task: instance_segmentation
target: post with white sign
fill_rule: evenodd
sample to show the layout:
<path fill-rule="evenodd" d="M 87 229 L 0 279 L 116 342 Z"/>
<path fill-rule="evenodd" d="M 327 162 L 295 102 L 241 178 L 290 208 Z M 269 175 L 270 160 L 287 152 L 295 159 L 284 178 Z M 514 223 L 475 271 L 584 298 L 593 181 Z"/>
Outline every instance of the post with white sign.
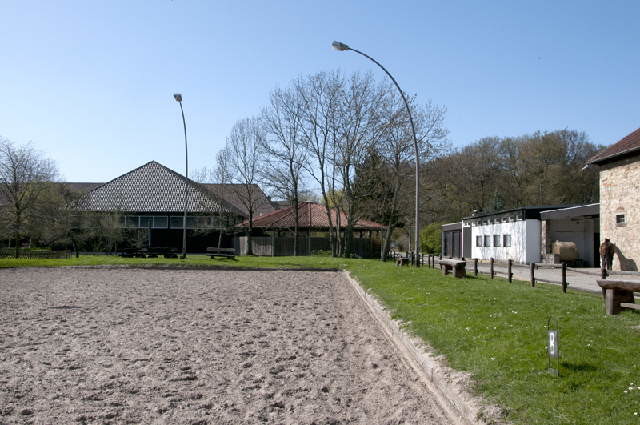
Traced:
<path fill-rule="evenodd" d="M 555 329 L 551 329 L 551 318 L 549 318 L 547 322 L 547 328 L 548 334 L 547 341 L 548 369 L 549 373 L 555 376 L 559 376 L 559 360 L 560 356 L 559 345 L 559 328 L 557 320 Z M 554 365 L 553 359 L 555 359 L 555 363 Z"/>

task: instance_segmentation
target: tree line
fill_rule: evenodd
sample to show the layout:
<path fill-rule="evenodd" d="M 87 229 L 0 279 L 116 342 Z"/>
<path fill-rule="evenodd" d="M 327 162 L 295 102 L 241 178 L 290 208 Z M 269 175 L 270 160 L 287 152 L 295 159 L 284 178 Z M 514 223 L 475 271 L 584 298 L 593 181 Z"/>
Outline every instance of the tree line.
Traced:
<path fill-rule="evenodd" d="M 530 205 L 560 205 L 598 202 L 598 171 L 594 168 L 585 168 L 588 159 L 603 147 L 590 143 L 585 132 L 566 130 L 534 133 L 517 137 L 485 138 L 462 148 L 452 149 L 425 164 L 425 178 L 423 182 L 426 197 L 424 209 L 425 219 L 431 222 L 446 222 L 459 221 L 461 217 L 469 216 L 475 211 L 496 211 Z"/>
<path fill-rule="evenodd" d="M 380 256 L 385 258 L 394 239 L 408 248 L 413 227 L 414 175 L 414 148 L 408 116 L 400 95 L 390 83 L 376 81 L 371 74 L 344 74 L 335 70 L 299 77 L 285 87 L 273 89 L 266 104 L 256 115 L 237 120 L 211 165 L 195 172 L 195 180 L 228 183 L 247 212 L 249 246 L 259 199 L 256 185 L 294 207 L 294 237 L 298 234 L 298 204 L 306 200 L 319 200 L 324 206 L 330 226 L 329 236 L 332 255 L 349 257 L 352 252 L 353 228 L 359 219 L 369 219 L 384 224 Z M 591 143 L 585 133 L 568 129 L 511 137 L 488 137 L 463 147 L 453 148 L 447 141 L 448 132 L 444 125 L 446 108 L 428 102 L 420 104 L 414 95 L 408 97 L 417 132 L 421 172 L 419 209 L 424 230 L 421 237 L 423 251 L 437 249 L 439 223 L 456 221 L 477 211 L 493 211 L 528 205 L 550 205 L 598 202 L 597 170 L 584 168 L 586 161 L 602 147 Z M 16 255 L 21 240 L 32 238 L 42 244 L 66 243 L 76 246 L 87 238 L 104 247 L 114 248 L 124 237 L 115 217 L 82 217 L 84 231 L 78 231 L 78 215 L 70 207 L 79 195 L 59 185 L 50 185 L 58 178 L 55 164 L 27 145 L 21 146 L 0 137 L 0 235 L 15 242 Z M 340 211 L 346 213 L 347 223 L 341 223 Z"/>

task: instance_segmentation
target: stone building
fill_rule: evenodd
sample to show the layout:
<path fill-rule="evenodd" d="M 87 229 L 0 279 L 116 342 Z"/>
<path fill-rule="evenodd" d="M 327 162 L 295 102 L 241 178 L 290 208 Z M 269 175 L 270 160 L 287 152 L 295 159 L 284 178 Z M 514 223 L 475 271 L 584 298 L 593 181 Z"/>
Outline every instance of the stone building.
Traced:
<path fill-rule="evenodd" d="M 615 254 L 613 264 L 613 270 L 620 270 L 637 271 L 640 264 L 640 127 L 619 141 L 600 152 L 590 159 L 588 164 L 598 166 L 600 171 L 599 185 L 600 195 L 600 240 L 609 239 L 615 246 Z"/>

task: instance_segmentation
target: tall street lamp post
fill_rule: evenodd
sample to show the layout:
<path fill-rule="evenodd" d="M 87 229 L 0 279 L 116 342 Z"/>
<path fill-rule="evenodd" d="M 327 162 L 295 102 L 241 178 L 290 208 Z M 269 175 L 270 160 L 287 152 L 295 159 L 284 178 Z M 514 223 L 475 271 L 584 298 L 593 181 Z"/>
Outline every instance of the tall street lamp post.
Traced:
<path fill-rule="evenodd" d="M 403 91 L 400 87 L 396 80 L 385 67 L 372 57 L 361 51 L 352 48 L 342 42 L 334 41 L 331 46 L 338 51 L 352 51 L 365 57 L 381 68 L 392 81 L 399 92 L 406 108 L 411 126 L 413 140 L 415 152 L 415 212 L 414 227 L 415 259 L 415 265 L 418 267 L 420 263 L 419 258 L 419 229 L 420 231 L 419 222 L 419 148 L 415 130 L 415 126 L 408 101 Z"/>
<path fill-rule="evenodd" d="M 182 104 L 182 95 L 178 93 L 173 95 L 175 100 L 179 103 L 180 106 L 184 132 L 185 150 L 185 173 L 184 200 L 183 228 L 182 253 L 181 258 L 186 260 L 186 241 L 187 217 L 188 199 L 187 201 L 188 193 L 188 159 L 187 140 L 186 123 L 183 109 Z"/>

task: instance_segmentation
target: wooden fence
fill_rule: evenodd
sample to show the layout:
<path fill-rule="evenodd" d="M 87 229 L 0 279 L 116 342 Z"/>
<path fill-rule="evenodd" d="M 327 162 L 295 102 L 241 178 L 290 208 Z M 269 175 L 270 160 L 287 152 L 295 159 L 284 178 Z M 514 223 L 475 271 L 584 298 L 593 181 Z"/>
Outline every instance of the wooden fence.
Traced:
<path fill-rule="evenodd" d="M 510 259 L 506 261 L 497 261 L 491 257 L 489 261 L 489 272 L 479 271 L 478 265 L 479 259 L 476 258 L 472 259 L 467 259 L 467 265 L 470 261 L 473 265 L 473 273 L 476 277 L 479 274 L 488 274 L 492 280 L 497 275 L 502 275 L 511 283 L 513 279 L 513 273 L 512 271 L 514 267 L 529 268 L 529 279 L 531 287 L 535 287 L 536 282 L 557 283 L 556 281 L 548 280 L 537 277 L 535 271 L 540 268 L 555 269 L 560 269 L 560 282 L 563 292 L 567 293 L 567 271 L 568 267 L 566 261 L 560 264 L 532 263 L 528 265 L 516 264 Z M 442 260 L 442 256 L 429 255 L 427 259 L 428 266 L 435 268 L 437 261 L 436 257 Z M 494 269 L 495 264 L 508 268 L 506 272 Z M 602 278 L 606 280 L 606 270 L 602 270 Z"/>
<path fill-rule="evenodd" d="M 254 255 L 263 256 L 290 256 L 294 255 L 294 237 L 253 236 L 252 238 L 252 250 Z M 297 254 L 302 256 L 311 255 L 321 252 L 330 252 L 329 238 L 317 237 L 299 236 L 297 242 Z M 380 244 L 377 240 L 361 238 L 353 238 L 353 254 L 363 258 L 375 258 L 379 257 L 380 249 Z M 247 236 L 241 236 L 236 239 L 235 244 L 236 251 L 241 255 L 247 255 Z"/>

